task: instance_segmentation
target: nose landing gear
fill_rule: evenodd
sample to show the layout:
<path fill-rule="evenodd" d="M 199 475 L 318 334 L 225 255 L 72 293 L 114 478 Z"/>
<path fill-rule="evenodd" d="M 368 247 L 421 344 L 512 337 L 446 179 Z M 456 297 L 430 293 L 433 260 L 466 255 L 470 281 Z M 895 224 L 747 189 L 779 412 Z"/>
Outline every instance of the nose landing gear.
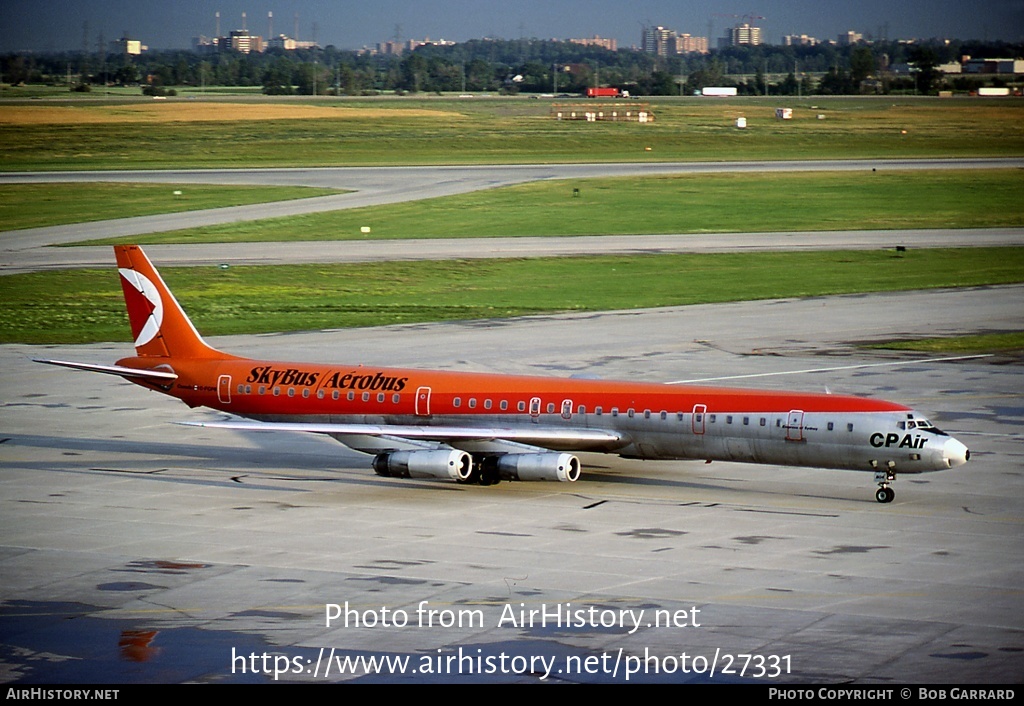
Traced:
<path fill-rule="evenodd" d="M 875 494 L 876 502 L 883 503 L 889 503 L 895 498 L 895 491 L 888 485 L 895 480 L 895 473 L 890 469 L 885 471 L 876 471 L 874 478 L 879 487 Z"/>

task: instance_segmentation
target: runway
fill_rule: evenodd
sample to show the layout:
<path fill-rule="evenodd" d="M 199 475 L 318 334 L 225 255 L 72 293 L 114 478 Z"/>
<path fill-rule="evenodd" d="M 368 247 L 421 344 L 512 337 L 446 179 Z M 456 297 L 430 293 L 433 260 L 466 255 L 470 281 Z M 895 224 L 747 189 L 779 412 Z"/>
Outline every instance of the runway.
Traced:
<path fill-rule="evenodd" d="M 377 205 L 444 196 L 538 180 L 674 174 L 698 174 L 750 172 L 836 171 L 1023 168 L 1024 158 L 973 158 L 957 159 L 828 160 L 743 162 L 564 164 L 536 165 L 324 168 L 148 171 L 142 170 L 64 172 L 0 173 L 0 184 L 100 181 L 180 184 L 184 183 L 317 186 L 353 190 L 345 194 L 271 203 L 12 231 L 0 232 L 0 253 L 5 261 L 15 253 L 33 248 L 100 238 L 127 236 L 224 223 Z"/>
<path fill-rule="evenodd" d="M 220 338 L 211 342 L 233 353 L 278 358 L 664 381 L 829 367 L 833 371 L 743 380 L 747 386 L 820 390 L 876 396 L 910 404 L 972 447 L 971 463 L 958 470 L 898 478 L 894 503 L 876 504 L 870 474 L 719 463 L 643 462 L 589 455 L 579 484 L 509 483 L 486 487 L 377 478 L 365 458 L 332 441 L 289 434 L 249 434 L 175 426 L 207 415 L 114 378 L 34 364 L 32 355 L 111 363 L 130 345 L 1 347 L 0 518 L 0 680 L 9 683 L 247 682 L 278 681 L 624 682 L 628 681 L 901 684 L 985 684 L 1019 682 L 1024 641 L 1022 388 L 1019 361 L 992 358 L 861 368 L 890 358 L 851 345 L 888 337 L 1022 330 L 1024 286 L 757 302 L 479 322 Z M 578 609 L 578 623 L 555 622 Z M 388 665 L 343 660 L 393 659 Z"/>

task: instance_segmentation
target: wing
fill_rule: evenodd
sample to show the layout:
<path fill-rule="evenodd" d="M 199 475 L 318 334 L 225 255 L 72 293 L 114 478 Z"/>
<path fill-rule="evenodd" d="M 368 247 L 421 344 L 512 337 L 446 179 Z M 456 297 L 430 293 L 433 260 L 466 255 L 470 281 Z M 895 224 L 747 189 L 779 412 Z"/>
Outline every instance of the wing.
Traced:
<path fill-rule="evenodd" d="M 386 437 L 419 441 L 431 441 L 444 443 L 506 441 L 543 447 L 572 448 L 579 450 L 622 445 L 626 440 L 623 434 L 609 430 L 548 427 L 531 425 L 520 427 L 469 427 L 353 424 L 286 422 L 266 422 L 235 420 L 207 421 L 181 422 L 182 425 L 250 431 L 284 431 L 326 434 L 345 442 L 344 437 Z"/>
<path fill-rule="evenodd" d="M 45 359 L 32 359 L 36 362 L 76 369 L 115 375 L 131 379 L 140 379 L 163 383 L 168 383 L 177 379 L 178 375 L 172 372 L 131 368 L 123 366 L 94 364 Z"/>

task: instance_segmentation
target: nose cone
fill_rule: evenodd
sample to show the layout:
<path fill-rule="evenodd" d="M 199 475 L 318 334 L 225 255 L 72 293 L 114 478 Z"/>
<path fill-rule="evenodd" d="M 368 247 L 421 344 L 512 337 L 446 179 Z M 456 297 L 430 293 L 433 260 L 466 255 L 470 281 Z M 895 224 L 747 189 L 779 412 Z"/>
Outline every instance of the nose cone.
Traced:
<path fill-rule="evenodd" d="M 951 438 L 945 442 L 943 449 L 943 459 L 949 468 L 957 467 L 966 463 L 970 456 L 969 451 L 965 445 L 955 439 Z"/>

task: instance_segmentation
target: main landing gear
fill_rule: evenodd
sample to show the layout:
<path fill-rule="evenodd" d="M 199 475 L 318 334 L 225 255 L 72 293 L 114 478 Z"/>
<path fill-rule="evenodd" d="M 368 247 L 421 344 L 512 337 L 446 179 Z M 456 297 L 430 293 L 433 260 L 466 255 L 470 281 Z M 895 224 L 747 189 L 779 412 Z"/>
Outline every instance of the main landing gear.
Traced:
<path fill-rule="evenodd" d="M 890 470 L 886 471 L 876 471 L 875 476 L 875 482 L 880 486 L 875 494 L 876 501 L 884 504 L 891 502 L 895 496 L 895 491 L 888 485 L 895 480 L 895 473 Z"/>

